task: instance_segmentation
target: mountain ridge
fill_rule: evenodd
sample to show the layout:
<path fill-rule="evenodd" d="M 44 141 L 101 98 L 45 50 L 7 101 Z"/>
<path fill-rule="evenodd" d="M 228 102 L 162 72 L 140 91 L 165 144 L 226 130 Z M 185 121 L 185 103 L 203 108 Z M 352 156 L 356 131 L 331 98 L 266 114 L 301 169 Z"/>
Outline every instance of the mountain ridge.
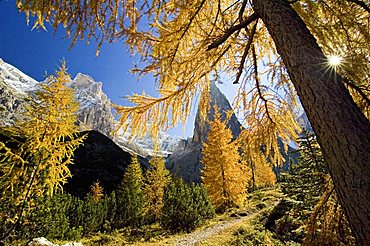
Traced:
<path fill-rule="evenodd" d="M 75 90 L 76 99 L 80 105 L 77 124 L 81 131 L 92 130 L 98 131 L 109 137 L 115 142 L 124 150 L 144 157 L 155 154 L 159 155 L 166 156 L 172 153 L 170 150 L 175 148 L 179 139 L 170 137 L 166 134 L 162 133 L 159 138 L 161 150 L 154 154 L 153 150 L 154 142 L 147 135 L 142 139 L 136 138 L 129 142 L 129 132 L 123 133 L 113 136 L 112 132 L 117 126 L 117 122 L 112 113 L 112 104 L 109 98 L 102 90 L 102 82 L 97 82 L 89 75 L 79 73 L 66 85 Z M 47 82 L 47 79 L 43 81 L 39 82 L 24 73 L 17 68 L 0 58 L 0 117 L 1 115 L 0 125 L 7 126 L 11 125 L 18 119 L 22 119 L 22 112 L 26 103 L 25 99 L 30 96 L 37 90 L 39 84 Z"/>

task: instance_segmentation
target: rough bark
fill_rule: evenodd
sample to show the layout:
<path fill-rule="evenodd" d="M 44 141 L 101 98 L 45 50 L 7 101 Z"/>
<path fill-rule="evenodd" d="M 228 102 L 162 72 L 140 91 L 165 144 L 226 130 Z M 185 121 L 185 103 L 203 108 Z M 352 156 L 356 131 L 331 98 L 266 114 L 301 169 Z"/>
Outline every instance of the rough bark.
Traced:
<path fill-rule="evenodd" d="M 274 41 L 278 52 L 282 57 L 305 111 L 322 148 L 332 176 L 336 191 L 344 209 L 358 245 L 367 245 L 370 241 L 370 123 L 357 106 L 344 86 L 339 75 L 332 71 L 328 71 L 327 60 L 312 34 L 298 15 L 285 0 L 254 0 L 253 8 L 263 21 Z"/>

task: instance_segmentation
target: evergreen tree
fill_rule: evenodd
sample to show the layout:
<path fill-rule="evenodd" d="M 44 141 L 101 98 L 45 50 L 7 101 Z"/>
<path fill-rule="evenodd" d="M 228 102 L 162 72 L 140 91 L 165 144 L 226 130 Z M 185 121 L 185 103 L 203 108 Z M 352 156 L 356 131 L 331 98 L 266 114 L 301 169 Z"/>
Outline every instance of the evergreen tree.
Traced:
<path fill-rule="evenodd" d="M 117 192 L 117 227 L 128 226 L 136 227 L 142 225 L 144 221 L 145 207 L 145 196 L 143 191 L 144 185 L 144 180 L 142 170 L 139 162 L 137 156 L 133 156 L 130 164 L 126 169 L 120 186 Z"/>
<path fill-rule="evenodd" d="M 36 15 L 35 26 L 44 27 L 44 22 L 50 21 L 54 28 L 64 24 L 67 34 L 73 36 L 72 45 L 80 38 L 97 39 L 100 45 L 105 41 L 125 39 L 131 50 L 141 55 L 145 68 L 135 67 L 134 71 L 143 74 L 152 73 L 157 76 L 161 97 L 157 99 L 146 95 L 133 95 L 129 100 L 137 105 L 131 108 L 116 106 L 122 124 L 132 124 L 132 133 L 144 134 L 149 128 L 141 126 L 150 122 L 150 132 L 155 136 L 163 128 L 174 125 L 180 120 L 184 123 L 189 114 L 194 96 L 200 91 L 205 92 L 213 75 L 219 78 L 219 72 L 225 72 L 241 84 L 237 99 L 251 133 L 258 131 L 261 137 L 254 140 L 272 147 L 276 160 L 281 160 L 276 144 L 278 135 L 287 141 L 296 137 L 297 125 L 290 102 L 295 102 L 298 95 L 326 156 L 339 198 L 347 214 L 358 244 L 366 245 L 370 240 L 370 191 L 370 159 L 369 82 L 369 53 L 370 43 L 368 15 L 370 8 L 365 0 L 330 0 L 322 1 L 310 0 L 290 1 L 286 0 L 192 1 L 185 4 L 181 1 L 135 1 L 130 4 L 122 4 L 121 0 L 73 2 L 60 0 L 51 1 L 17 0 L 17 7 L 28 15 Z M 329 56 L 337 53 L 346 57 L 340 65 L 329 64 Z M 267 75 L 268 83 L 261 83 L 260 77 Z M 147 25 L 138 25 L 142 21 L 152 27 L 148 30 Z M 280 96 L 286 90 L 286 96 Z"/>
<path fill-rule="evenodd" d="M 76 133 L 78 130 L 75 124 L 77 115 L 78 105 L 74 98 L 74 91 L 65 85 L 72 80 L 67 73 L 65 63 L 63 63 L 56 76 L 50 76 L 46 83 L 40 84 L 40 88 L 36 93 L 35 98 L 30 100 L 29 104 L 26 109 L 24 121 L 17 122 L 16 125 L 7 129 L 13 136 L 9 142 L 5 143 L 1 143 L 2 151 L 0 154 L 0 173 L 1 177 L 0 186 L 0 202 L 1 206 L 0 213 L 6 215 L 1 217 L 1 223 L 18 223 L 36 198 L 45 194 L 51 195 L 67 181 L 67 178 L 71 176 L 68 166 L 73 163 L 73 152 L 83 141 L 85 136 L 78 137 Z M 7 204 L 14 209 L 4 208 L 3 204 Z M 10 230 L 2 235 L 4 237 L 8 236 Z M 18 218 L 13 221 L 12 218 Z"/>
<path fill-rule="evenodd" d="M 279 207 L 282 216 L 277 222 L 274 229 L 277 236 L 283 240 L 292 240 L 302 242 L 303 238 L 306 245 L 350 245 L 354 243 L 346 218 L 338 202 L 329 173 L 327 165 L 323 157 L 321 149 L 317 141 L 315 136 L 304 131 L 299 141 L 299 145 L 301 156 L 298 164 L 293 164 L 289 173 L 283 173 L 281 185 L 283 193 L 286 194 L 288 200 L 283 200 Z"/>
<path fill-rule="evenodd" d="M 214 209 L 207 194 L 206 189 L 201 185 L 191 184 L 187 184 L 180 179 L 175 179 L 165 188 L 164 204 L 162 214 L 160 218 L 160 222 L 161 226 L 172 231 L 190 231 L 203 224 L 206 220 L 214 217 L 215 213 Z"/>
<path fill-rule="evenodd" d="M 210 130 L 208 134 L 206 143 L 203 144 L 202 157 L 203 166 L 201 179 L 208 193 L 213 204 L 218 210 L 223 211 L 227 208 L 239 205 L 243 202 L 245 197 L 247 184 L 247 178 L 244 165 L 239 162 L 238 146 L 236 142 L 232 142 L 232 132 L 227 128 L 225 123 L 221 121 L 219 112 L 218 114 L 216 109 L 215 117 L 214 121 L 210 122 Z"/>
<path fill-rule="evenodd" d="M 147 214 L 151 220 L 152 219 L 156 220 L 159 218 L 163 205 L 164 187 L 169 183 L 170 179 L 169 172 L 165 166 L 165 162 L 164 158 L 160 157 L 154 157 L 149 161 L 150 167 L 145 174 L 145 182 L 146 180 L 144 191 L 146 199 L 146 203 Z"/>

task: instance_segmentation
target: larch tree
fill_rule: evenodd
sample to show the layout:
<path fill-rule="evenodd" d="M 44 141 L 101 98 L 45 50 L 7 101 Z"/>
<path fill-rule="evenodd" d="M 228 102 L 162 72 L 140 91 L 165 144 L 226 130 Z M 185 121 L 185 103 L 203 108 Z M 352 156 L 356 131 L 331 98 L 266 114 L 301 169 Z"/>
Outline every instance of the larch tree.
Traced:
<path fill-rule="evenodd" d="M 207 136 L 207 139 L 202 148 L 202 157 L 201 161 L 203 165 L 201 173 L 201 179 L 209 195 L 211 201 L 217 210 L 224 211 L 228 208 L 240 205 L 244 202 L 247 186 L 247 177 L 245 167 L 244 165 L 240 163 L 240 157 L 238 151 L 238 145 L 236 141 L 232 141 L 232 132 L 227 128 L 225 123 L 221 121 L 219 113 L 215 109 L 215 119 L 209 123 L 210 125 L 210 130 Z"/>
<path fill-rule="evenodd" d="M 72 44 L 78 39 L 96 39 L 99 44 L 124 39 L 132 52 L 141 55 L 143 67 L 136 67 L 132 70 L 141 75 L 151 73 L 157 78 L 160 97 L 154 98 L 144 94 L 128 97 L 137 106 L 131 107 L 115 107 L 125 130 L 130 123 L 134 133 L 141 135 L 148 131 L 155 136 L 161 128 L 168 128 L 186 120 L 192 106 L 192 101 L 198 94 L 206 92 L 212 79 L 229 78 L 241 87 L 235 101 L 235 106 L 245 118 L 244 126 L 253 134 L 260 132 L 259 145 L 266 146 L 266 155 L 276 153 L 271 160 L 282 161 L 276 148 L 277 135 L 286 141 L 290 138 L 295 138 L 297 129 L 293 108 L 298 97 L 322 147 L 337 193 L 359 245 L 366 245 L 370 240 L 370 154 L 369 89 L 370 65 L 369 4 L 362 0 L 291 0 L 209 0 L 186 1 L 166 0 L 139 1 L 127 0 L 89 1 L 61 1 L 16 0 L 18 8 L 28 15 L 36 15 L 35 26 L 45 27 L 44 22 L 50 22 L 55 29 L 62 24 L 73 39 Z M 329 65 L 330 55 L 340 55 L 343 59 L 342 63 Z"/>
<path fill-rule="evenodd" d="M 241 133 L 237 140 L 239 145 L 240 158 L 246 168 L 247 177 L 249 185 L 249 190 L 255 190 L 255 189 L 274 185 L 276 182 L 276 176 L 272 169 L 271 163 L 267 160 L 263 150 L 263 146 L 257 144 L 260 142 L 255 139 L 261 137 L 260 135 L 251 134 L 246 128 Z"/>
<path fill-rule="evenodd" d="M 134 227 L 143 225 L 144 220 L 145 206 L 144 185 L 144 179 L 143 174 L 140 163 L 137 156 L 133 156 L 129 165 L 125 170 L 121 184 L 117 191 L 117 217 L 118 221 L 116 223 L 120 226 L 132 226 Z"/>
<path fill-rule="evenodd" d="M 148 217 L 151 219 L 157 220 L 161 214 L 162 208 L 163 208 L 164 190 L 167 185 L 170 181 L 170 175 L 169 171 L 165 168 L 165 162 L 164 158 L 160 157 L 154 157 L 149 161 L 150 167 L 145 174 L 145 180 L 144 191 L 146 199 L 147 204 L 146 208 Z"/>
<path fill-rule="evenodd" d="M 93 201 L 98 202 L 104 198 L 103 187 L 101 186 L 99 181 L 97 181 L 93 183 L 90 188 L 90 195 Z"/>
<path fill-rule="evenodd" d="M 74 100 L 74 91 L 65 85 L 72 80 L 67 73 L 65 63 L 63 63 L 59 71 L 56 72 L 56 76 L 49 76 L 47 82 L 40 84 L 40 88 L 33 99 L 30 99 L 24 114 L 24 121 L 17 122 L 14 126 L 5 129 L 10 135 L 10 140 L 4 143 L 0 142 L 1 149 L 0 158 L 0 190 L 1 194 L 0 199 L 0 204 L 6 204 L 10 205 L 15 209 L 9 209 L 6 211 L 0 211 L 1 214 L 5 213 L 3 224 L 4 223 L 14 222 L 12 229 L 20 222 L 24 214 L 31 208 L 35 198 L 45 194 L 52 195 L 67 182 L 67 178 L 71 176 L 68 166 L 72 164 L 74 151 L 83 141 L 86 137 L 77 135 L 78 129 L 75 124 L 77 120 L 77 111 L 79 107 L 78 103 Z M 11 230 L 4 233 L 1 238 L 8 236 Z"/>

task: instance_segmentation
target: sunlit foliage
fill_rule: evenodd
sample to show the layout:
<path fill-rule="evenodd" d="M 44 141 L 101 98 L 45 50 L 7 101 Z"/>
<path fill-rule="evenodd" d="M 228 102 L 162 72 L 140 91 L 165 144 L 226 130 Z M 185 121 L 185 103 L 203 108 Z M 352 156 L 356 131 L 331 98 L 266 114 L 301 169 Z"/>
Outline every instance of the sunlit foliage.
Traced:
<path fill-rule="evenodd" d="M 299 147 L 301 155 L 299 163 L 291 166 L 290 173 L 282 174 L 282 190 L 287 196 L 292 206 L 289 212 L 281 219 L 277 222 L 276 231 L 282 233 L 277 237 L 282 238 L 289 237 L 303 239 L 305 245 L 353 245 L 354 241 L 344 212 L 340 205 L 329 174 L 328 167 L 315 136 L 305 131 L 299 139 Z M 293 233 L 286 231 L 288 226 Z"/>
<path fill-rule="evenodd" d="M 338 66 L 332 67 L 327 63 L 328 73 L 332 73 L 334 70 L 344 78 L 344 83 L 350 91 L 355 101 L 364 113 L 367 118 L 370 119 L 370 58 L 369 54 L 370 46 L 370 22 L 369 18 L 370 14 L 370 6 L 363 1 L 352 1 L 354 0 L 338 1 L 332 0 L 320 1 L 302 0 L 296 5 L 294 5 L 295 9 L 303 19 L 310 30 L 318 39 L 323 50 L 328 56 L 333 55 L 343 58 Z M 318 18 L 312 17 L 313 12 Z"/>
<path fill-rule="evenodd" d="M 225 123 L 220 120 L 220 115 L 215 108 L 215 120 L 210 122 L 210 130 L 207 137 L 207 141 L 203 144 L 202 155 L 202 161 L 203 167 L 201 177 L 203 183 L 215 208 L 222 211 L 230 207 L 241 205 L 245 198 L 247 185 L 247 178 L 245 166 L 240 163 L 240 157 L 238 153 L 238 146 L 236 141 L 232 142 L 232 132 L 227 128 Z"/>
<path fill-rule="evenodd" d="M 157 78 L 160 97 L 156 98 L 144 94 L 127 97 L 135 104 L 134 108 L 116 106 L 123 128 L 130 124 L 134 134 L 143 135 L 149 130 L 152 136 L 156 136 L 161 128 L 167 128 L 186 121 L 196 97 L 206 91 L 211 80 L 225 80 L 239 84 L 239 90 L 234 103 L 239 114 L 244 116 L 244 124 L 248 130 L 248 134 L 264 136 L 255 139 L 257 145 L 265 144 L 276 152 L 274 161 L 280 163 L 282 159 L 275 143 L 277 135 L 295 139 L 298 128 L 295 122 L 293 109 L 297 104 L 296 95 L 284 65 L 267 30 L 253 10 L 252 1 L 204 0 L 182 2 L 173 0 L 134 1 L 129 0 L 85 1 L 74 0 L 70 1 L 31 1 L 17 0 L 17 7 L 28 15 L 36 16 L 35 27 L 47 28 L 46 22 L 50 22 L 54 29 L 63 24 L 69 36 L 73 37 L 72 45 L 79 39 L 96 39 L 100 45 L 104 42 L 113 42 L 123 38 L 133 54 L 140 54 L 143 67 L 136 66 L 132 71 L 141 75 L 151 73 Z M 292 5 L 305 22 L 317 39 L 324 52 L 329 56 L 335 54 L 343 57 L 343 65 L 336 67 L 337 72 L 342 75 L 356 102 L 369 118 L 369 77 L 369 48 L 370 43 L 369 26 L 369 7 L 365 2 L 349 0 L 343 1 L 327 0 L 323 1 L 303 0 L 292 1 Z M 328 72 L 334 69 L 328 66 Z"/>
<path fill-rule="evenodd" d="M 73 164 L 73 155 L 74 151 L 84 140 L 86 136 L 76 136 L 78 130 L 75 124 L 79 106 L 74 99 L 74 91 L 65 85 L 72 80 L 67 73 L 64 62 L 59 71 L 56 72 L 56 76 L 50 76 L 46 83 L 40 84 L 40 88 L 36 93 L 35 98 L 30 100 L 25 113 L 25 120 L 18 122 L 12 127 L 5 129 L 11 133 L 10 141 L 1 144 L 2 150 L 0 157 L 0 190 L 1 194 L 0 199 L 0 204 L 8 203 L 16 208 L 13 215 L 19 219 L 27 209 L 24 208 L 32 206 L 34 198 L 44 194 L 52 195 L 64 184 L 71 175 L 68 165 Z"/>
<path fill-rule="evenodd" d="M 92 199 L 96 202 L 100 201 L 104 196 L 103 189 L 103 187 L 101 186 L 99 181 L 94 182 L 91 186 L 90 191 L 90 192 Z"/>
<path fill-rule="evenodd" d="M 133 227 L 142 225 L 144 221 L 145 205 L 145 196 L 143 191 L 144 187 L 144 179 L 142 170 L 137 156 L 133 156 L 129 165 L 126 169 L 123 176 L 120 187 L 117 191 L 117 222 L 118 227 L 129 226 Z"/>
<path fill-rule="evenodd" d="M 163 205 L 164 190 L 170 180 L 169 172 L 165 166 L 165 162 L 164 158 L 160 157 L 154 157 L 149 161 L 150 167 L 145 174 L 145 180 L 144 191 L 146 199 L 146 206 L 147 212 L 146 210 L 147 215 L 157 221 L 161 213 Z"/>

